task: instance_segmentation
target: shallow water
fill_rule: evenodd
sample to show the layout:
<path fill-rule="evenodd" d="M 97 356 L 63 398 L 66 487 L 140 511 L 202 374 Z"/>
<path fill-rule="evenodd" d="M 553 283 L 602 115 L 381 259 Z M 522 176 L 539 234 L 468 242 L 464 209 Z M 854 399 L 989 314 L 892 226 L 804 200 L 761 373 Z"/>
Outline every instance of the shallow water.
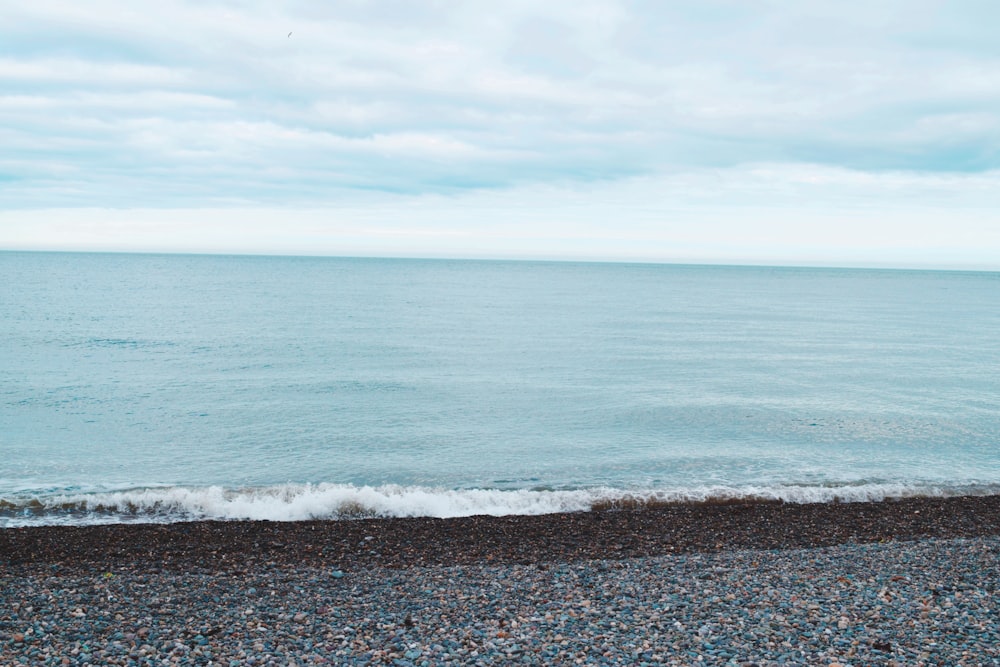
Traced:
<path fill-rule="evenodd" d="M 366 514 L 443 516 L 584 509 L 606 498 L 686 499 L 749 497 L 799 501 L 1000 492 L 1000 273 L 522 262 L 40 253 L 0 253 L 0 506 L 0 525 L 212 517 L 285 519 Z"/>

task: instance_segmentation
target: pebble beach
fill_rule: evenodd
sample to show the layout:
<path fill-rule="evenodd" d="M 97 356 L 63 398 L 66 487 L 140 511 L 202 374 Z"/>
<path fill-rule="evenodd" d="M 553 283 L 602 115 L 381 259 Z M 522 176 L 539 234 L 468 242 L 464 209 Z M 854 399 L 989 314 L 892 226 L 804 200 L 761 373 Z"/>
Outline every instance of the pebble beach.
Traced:
<path fill-rule="evenodd" d="M 616 508 L 575 514 L 453 519 L 377 519 L 283 523 L 233 522 L 20 528 L 0 530 L 0 665 L 505 665 L 509 664 L 680 665 L 1000 665 L 1000 617 L 996 586 L 1000 578 L 1000 500 L 988 496 L 819 505 L 769 504 Z"/>

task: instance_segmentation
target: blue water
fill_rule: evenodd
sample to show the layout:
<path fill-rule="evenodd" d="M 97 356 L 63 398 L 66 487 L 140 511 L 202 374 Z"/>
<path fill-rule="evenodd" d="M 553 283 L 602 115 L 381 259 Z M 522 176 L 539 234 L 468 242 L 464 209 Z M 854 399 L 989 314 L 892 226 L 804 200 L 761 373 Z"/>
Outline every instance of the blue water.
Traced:
<path fill-rule="evenodd" d="M 628 497 L 666 501 L 737 497 L 816 501 L 910 495 L 1000 492 L 1000 273 L 570 263 L 6 252 L 0 263 L 0 525 L 219 517 L 288 519 L 366 514 L 442 516 L 586 509 L 595 501 Z"/>

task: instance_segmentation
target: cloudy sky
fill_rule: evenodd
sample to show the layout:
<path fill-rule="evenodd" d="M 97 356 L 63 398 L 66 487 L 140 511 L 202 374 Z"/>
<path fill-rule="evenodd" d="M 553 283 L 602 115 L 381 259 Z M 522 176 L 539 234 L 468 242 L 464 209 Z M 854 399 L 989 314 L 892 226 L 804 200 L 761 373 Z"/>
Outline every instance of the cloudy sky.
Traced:
<path fill-rule="evenodd" d="M 502 3 L 470 0 L 292 0 L 285 2 L 0 0 L 0 248 L 557 258 L 1000 268 L 1000 4 L 992 0 L 771 1 L 767 0 L 506 0 Z"/>

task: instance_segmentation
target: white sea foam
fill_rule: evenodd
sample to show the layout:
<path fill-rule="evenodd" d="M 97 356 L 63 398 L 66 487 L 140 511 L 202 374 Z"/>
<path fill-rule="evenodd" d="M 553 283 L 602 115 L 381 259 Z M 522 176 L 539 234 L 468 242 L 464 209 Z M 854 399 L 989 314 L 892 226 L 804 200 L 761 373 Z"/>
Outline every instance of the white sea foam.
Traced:
<path fill-rule="evenodd" d="M 360 486 L 333 484 L 297 484 L 231 489 L 220 487 L 160 487 L 107 491 L 21 495 L 0 499 L 0 527 L 54 524 L 85 524 L 135 522 L 168 522 L 203 519 L 292 521 L 314 519 L 344 519 L 364 517 L 429 517 L 446 518 L 477 515 L 531 515 L 621 507 L 681 503 L 784 502 L 800 503 L 878 501 L 902 497 L 1000 494 L 998 485 L 974 484 L 941 486 L 894 483 L 870 483 L 838 486 L 711 486 L 684 489 L 634 490 L 603 488 L 556 490 L 439 489 L 413 486 Z"/>

